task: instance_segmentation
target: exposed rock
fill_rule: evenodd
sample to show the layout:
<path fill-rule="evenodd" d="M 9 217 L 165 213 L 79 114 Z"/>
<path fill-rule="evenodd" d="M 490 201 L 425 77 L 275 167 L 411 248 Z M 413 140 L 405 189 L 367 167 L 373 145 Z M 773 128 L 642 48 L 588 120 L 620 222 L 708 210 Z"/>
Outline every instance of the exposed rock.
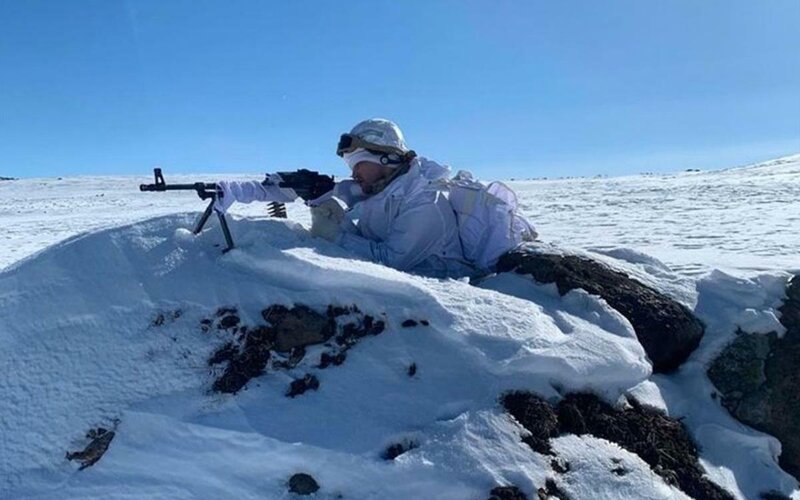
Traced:
<path fill-rule="evenodd" d="M 417 367 L 416 363 L 411 363 L 407 369 L 407 373 L 409 377 L 413 377 L 416 375 L 417 371 Z"/>
<path fill-rule="evenodd" d="M 218 329 L 229 329 L 236 328 L 240 322 L 240 318 L 234 314 L 223 316 L 220 320 L 218 324 Z"/>
<path fill-rule="evenodd" d="M 275 350 L 285 352 L 297 347 L 302 347 L 325 342 L 335 333 L 336 325 L 332 318 L 316 312 L 304 305 L 298 305 L 290 309 L 280 305 L 275 305 L 262 310 L 262 316 L 275 332 Z"/>
<path fill-rule="evenodd" d="M 783 445 L 779 463 L 783 469 L 800 479 L 800 376 L 800 295 L 800 275 L 795 275 L 787 287 L 787 297 L 780 309 L 780 321 L 786 329 L 785 335 L 779 339 L 776 333 L 764 334 L 750 334 L 739 331 L 734 341 L 728 345 L 709 367 L 708 375 L 719 391 L 722 405 L 737 419 L 754 428 L 772 435 L 779 439 Z"/>
<path fill-rule="evenodd" d="M 178 319 L 182 316 L 182 312 L 179 308 L 175 310 L 166 312 L 159 312 L 150 323 L 151 327 L 160 327 L 168 322 L 172 322 Z"/>
<path fill-rule="evenodd" d="M 331 365 L 336 366 L 341 365 L 346 359 L 346 352 L 331 353 L 323 352 L 320 356 L 320 360 L 318 368 L 322 369 L 326 368 Z"/>
<path fill-rule="evenodd" d="M 769 491 L 760 494 L 759 498 L 762 500 L 792 500 L 790 497 L 779 492 L 775 491 Z"/>
<path fill-rule="evenodd" d="M 115 435 L 115 432 L 101 427 L 89 431 L 85 437 L 91 440 L 89 444 L 81 451 L 75 452 L 66 452 L 66 459 L 71 461 L 74 460 L 81 462 L 80 471 L 95 464 L 104 455 Z"/>
<path fill-rule="evenodd" d="M 558 418 L 551 405 L 544 400 L 529 392 L 512 392 L 504 395 L 501 402 L 505 408 L 519 423 L 532 434 L 522 439 L 527 444 L 535 451 L 542 454 L 551 455 L 552 451 L 549 442 L 550 437 L 558 436 L 559 428 Z"/>
<path fill-rule="evenodd" d="M 285 396 L 293 398 L 306 392 L 309 390 L 317 390 L 319 387 L 319 381 L 316 376 L 307 373 L 304 378 L 295 380 L 290 384 L 290 387 Z"/>
<path fill-rule="evenodd" d="M 543 283 L 555 283 L 561 296 L 574 289 L 581 288 L 591 294 L 599 296 L 628 319 L 632 325 L 640 342 L 651 361 L 655 372 L 668 372 L 677 368 L 698 345 L 704 333 L 704 326 L 689 309 L 676 301 L 619 271 L 615 270 L 604 264 L 581 256 L 538 253 L 533 247 L 522 247 L 501 257 L 497 266 L 498 272 L 514 271 L 520 274 L 530 275 L 537 281 Z"/>
<path fill-rule="evenodd" d="M 405 440 L 393 444 L 387 447 L 387 449 L 383 452 L 382 457 L 386 460 L 393 460 L 399 456 L 409 451 L 418 447 L 418 445 L 415 441 L 411 440 Z"/>
<path fill-rule="evenodd" d="M 337 335 L 335 339 L 338 344 L 346 349 L 358 342 L 359 339 L 368 336 L 374 336 L 383 332 L 386 324 L 382 321 L 376 321 L 371 315 L 365 315 L 356 321 L 344 325 L 341 334 Z"/>
<path fill-rule="evenodd" d="M 321 314 L 304 305 L 298 305 L 290 309 L 279 304 L 264 308 L 262 315 L 267 324 L 254 326 L 242 325 L 236 308 L 228 307 L 219 308 L 215 313 L 215 319 L 206 318 L 201 321 L 201 329 L 207 333 L 216 325 L 217 330 L 224 330 L 233 333 L 233 339 L 221 346 L 208 360 L 209 367 L 226 363 L 224 371 L 213 384 L 212 389 L 217 392 L 235 393 L 242 389 L 251 379 L 262 374 L 270 364 L 273 369 L 289 370 L 297 366 L 304 358 L 307 346 L 324 343 L 336 334 L 336 348 L 330 343 L 326 344 L 332 351 L 321 354 L 319 368 L 342 364 L 346 358 L 346 352 L 364 336 L 381 334 L 385 327 L 384 321 L 377 321 L 371 316 L 362 314 L 356 306 L 329 306 L 325 314 Z M 309 389 L 316 389 L 319 384 L 315 376 L 299 393 L 290 388 L 289 394 L 293 397 Z"/>
<path fill-rule="evenodd" d="M 560 457 L 555 457 L 550 461 L 550 465 L 553 470 L 558 473 L 561 474 L 567 473 L 571 470 L 571 466 L 569 462 Z"/>
<path fill-rule="evenodd" d="M 537 495 L 540 500 L 549 500 L 554 498 L 561 500 L 570 500 L 570 497 L 564 492 L 558 486 L 553 478 L 547 478 L 545 483 L 545 487 L 541 488 L 537 491 Z"/>
<path fill-rule="evenodd" d="M 497 487 L 491 490 L 489 500 L 527 500 L 528 498 L 518 487 L 514 486 L 503 486 Z"/>
<path fill-rule="evenodd" d="M 306 473 L 299 473 L 292 475 L 288 482 L 288 487 L 290 492 L 300 495 L 311 495 L 319 490 L 319 486 L 315 479 L 310 475 Z"/>
<path fill-rule="evenodd" d="M 407 328 L 414 327 L 418 325 L 417 321 L 416 321 L 412 319 L 408 319 L 404 321 L 403 321 L 401 325 L 402 327 Z"/>
<path fill-rule="evenodd" d="M 548 438 L 563 434 L 587 434 L 610 441 L 637 455 L 668 483 L 678 487 L 693 498 L 714 499 L 733 499 L 730 494 L 706 478 L 697 458 L 697 450 L 682 423 L 665 415 L 660 411 L 639 405 L 635 400 L 630 400 L 631 408 L 617 409 L 591 394 L 570 394 L 560 401 L 555 409 L 537 395 L 521 392 L 505 394 L 501 400 L 504 407 L 534 437 L 532 446 L 529 438 L 522 439 L 539 453 L 552 453 Z M 620 474 L 628 473 L 624 468 L 618 467 L 611 471 Z"/>

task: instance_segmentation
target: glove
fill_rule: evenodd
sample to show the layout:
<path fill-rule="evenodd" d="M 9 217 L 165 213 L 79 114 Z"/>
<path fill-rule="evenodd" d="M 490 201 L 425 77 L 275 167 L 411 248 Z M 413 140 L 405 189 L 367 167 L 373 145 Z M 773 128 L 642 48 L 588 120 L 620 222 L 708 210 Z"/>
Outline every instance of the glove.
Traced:
<path fill-rule="evenodd" d="M 310 231 L 313 236 L 323 238 L 331 242 L 336 239 L 340 232 L 340 224 L 344 217 L 344 211 L 340 204 L 334 199 L 330 199 L 318 205 L 310 208 L 312 219 L 312 223 Z"/>

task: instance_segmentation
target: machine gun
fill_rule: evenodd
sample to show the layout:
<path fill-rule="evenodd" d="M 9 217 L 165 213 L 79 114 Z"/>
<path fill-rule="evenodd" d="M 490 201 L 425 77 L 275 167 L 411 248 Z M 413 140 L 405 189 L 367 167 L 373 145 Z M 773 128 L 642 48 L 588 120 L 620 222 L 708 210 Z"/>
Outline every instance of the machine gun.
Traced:
<path fill-rule="evenodd" d="M 306 201 L 315 199 L 333 189 L 335 183 L 333 177 L 320 174 L 318 172 L 302 169 L 292 172 L 278 172 L 276 176 L 268 176 L 261 184 L 266 188 L 270 187 L 287 188 L 293 190 L 296 196 Z M 189 184 L 166 184 L 161 168 L 154 168 L 155 184 L 140 184 L 139 189 L 143 192 L 158 192 L 184 190 L 194 190 L 202 200 L 209 200 L 209 204 L 195 225 L 192 234 L 199 234 L 214 211 L 214 206 L 217 198 L 225 195 L 218 188 L 216 183 L 197 182 Z M 217 211 L 219 222 L 227 245 L 223 253 L 233 249 L 234 245 L 225 214 L 221 211 Z M 269 214 L 274 217 L 286 217 L 285 204 L 281 201 L 272 201 L 269 205 Z"/>

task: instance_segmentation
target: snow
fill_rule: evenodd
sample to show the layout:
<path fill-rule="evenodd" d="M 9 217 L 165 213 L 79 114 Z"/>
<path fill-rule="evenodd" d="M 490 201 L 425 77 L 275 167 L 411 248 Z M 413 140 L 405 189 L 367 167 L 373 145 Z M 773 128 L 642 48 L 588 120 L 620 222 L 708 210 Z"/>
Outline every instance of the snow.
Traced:
<path fill-rule="evenodd" d="M 360 260 L 304 231 L 310 219 L 302 204 L 290 204 L 288 221 L 265 218 L 263 205 L 234 206 L 231 227 L 238 248 L 222 255 L 222 235 L 214 225 L 197 237 L 188 232 L 203 204 L 193 193 L 139 193 L 137 186 L 150 178 L 97 177 L 0 181 L 0 269 L 0 392 L 0 498 L 292 498 L 284 483 L 296 472 L 310 472 L 322 486 L 315 498 L 483 498 L 494 485 L 515 484 L 532 497 L 549 477 L 574 498 L 683 498 L 636 456 L 611 443 L 591 437 L 564 436 L 553 440 L 553 448 L 572 465 L 569 472 L 557 476 L 546 458 L 519 442 L 522 429 L 500 410 L 496 398 L 507 389 L 528 389 L 550 399 L 574 390 L 592 390 L 612 401 L 626 392 L 685 421 L 701 450 L 701 461 L 709 477 L 741 498 L 753 498 L 770 489 L 800 496 L 796 481 L 776 466 L 779 441 L 734 421 L 714 399 L 704 368 L 740 328 L 755 332 L 783 331 L 776 313 L 789 273 L 799 271 L 800 155 L 767 164 L 723 171 L 619 178 L 530 181 L 511 183 L 542 236 L 555 245 L 610 262 L 695 309 L 709 329 L 699 348 L 675 375 L 654 375 L 628 321 L 601 299 L 577 289 L 560 298 L 553 285 L 540 285 L 523 276 L 498 275 L 477 284 L 413 276 Z M 236 305 L 244 323 L 258 323 L 261 308 L 274 304 L 305 304 L 322 312 L 329 304 L 352 305 L 387 322 L 387 331 L 352 348 L 344 365 L 321 370 L 314 367 L 321 351 L 314 347 L 292 371 L 268 371 L 234 396 L 209 393 L 213 373 L 206 365 L 207 357 L 226 340 L 225 332 L 202 333 L 198 322 L 221 306 Z M 99 464 L 79 472 L 63 455 L 86 445 L 83 433 L 99 425 L 117 427 L 117 435 Z M 289 383 L 307 372 L 320 378 L 320 389 L 292 399 L 283 396 Z M 388 463 L 379 455 L 397 441 L 413 442 L 418 446 Z M 167 176 L 167 182 L 214 181 L 222 176 Z M 429 327 L 401 328 L 408 318 L 429 320 Z M 160 311 L 168 320 L 158 328 L 150 323 Z M 622 476 L 609 471 L 618 463 L 628 472 Z M 419 366 L 416 377 L 406 375 L 411 362 Z"/>

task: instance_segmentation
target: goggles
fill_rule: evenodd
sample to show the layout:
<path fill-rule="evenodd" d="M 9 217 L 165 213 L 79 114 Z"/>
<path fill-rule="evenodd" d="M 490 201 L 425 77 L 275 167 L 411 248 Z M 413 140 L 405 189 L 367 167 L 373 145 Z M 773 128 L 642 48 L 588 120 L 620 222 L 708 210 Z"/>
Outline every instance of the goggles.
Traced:
<path fill-rule="evenodd" d="M 384 146 L 375 144 L 365 141 L 358 136 L 347 133 L 341 135 L 336 152 L 338 156 L 342 157 L 344 154 L 351 153 L 360 148 L 365 149 L 376 154 L 395 154 L 401 156 L 405 154 L 396 148 L 388 146 Z"/>

